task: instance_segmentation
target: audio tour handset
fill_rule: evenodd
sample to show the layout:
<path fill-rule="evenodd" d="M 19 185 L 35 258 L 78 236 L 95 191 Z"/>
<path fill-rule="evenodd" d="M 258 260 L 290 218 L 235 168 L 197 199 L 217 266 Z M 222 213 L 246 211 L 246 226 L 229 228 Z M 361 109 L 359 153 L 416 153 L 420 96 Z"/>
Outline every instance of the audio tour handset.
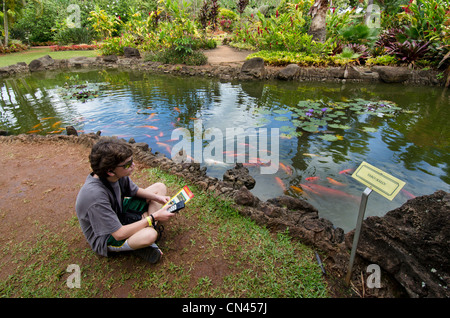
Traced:
<path fill-rule="evenodd" d="M 167 211 L 172 212 L 170 213 L 175 213 L 184 208 L 185 206 L 185 205 L 184 201 L 182 201 L 178 202 L 179 203 L 174 204 L 167 209 Z"/>

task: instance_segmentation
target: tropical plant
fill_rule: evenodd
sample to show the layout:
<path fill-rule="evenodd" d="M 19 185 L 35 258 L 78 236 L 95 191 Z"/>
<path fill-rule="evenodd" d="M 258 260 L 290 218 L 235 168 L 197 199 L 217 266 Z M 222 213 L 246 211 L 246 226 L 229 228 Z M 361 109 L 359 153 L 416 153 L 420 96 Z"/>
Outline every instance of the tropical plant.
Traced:
<path fill-rule="evenodd" d="M 373 46 L 378 38 L 379 30 L 375 28 L 370 28 L 364 24 L 352 24 L 346 27 L 339 31 L 339 33 L 344 41 L 348 43 L 360 44 L 364 44 L 368 46 Z"/>
<path fill-rule="evenodd" d="M 351 9 L 344 12 L 345 13 L 341 13 L 334 7 L 330 9 L 330 10 L 327 16 L 326 22 L 327 30 L 327 38 L 338 38 L 343 29 L 347 27 L 355 17 L 354 18 L 356 8 Z"/>
<path fill-rule="evenodd" d="M 94 37 L 92 30 L 88 27 L 82 27 L 78 28 L 65 28 L 58 31 L 53 37 L 56 42 L 61 45 L 71 44 L 83 44 L 81 43 L 87 44 L 91 43 Z"/>
<path fill-rule="evenodd" d="M 431 42 L 438 41 L 438 42 L 442 40 L 442 33 L 445 21 L 449 18 L 448 14 L 449 6 L 449 1 L 437 0 L 418 0 L 414 1 L 409 1 L 409 5 L 402 6 L 403 12 L 399 14 L 400 18 L 406 26 L 407 33 L 412 39 L 429 41 Z"/>
<path fill-rule="evenodd" d="M 388 66 L 393 66 L 397 64 L 398 63 L 398 59 L 395 56 L 391 55 L 382 55 L 374 57 L 369 57 L 366 61 L 366 65 L 369 66 L 377 65 Z"/>
<path fill-rule="evenodd" d="M 389 44 L 386 48 L 388 54 L 396 56 L 402 63 L 406 63 L 412 66 L 420 59 L 422 59 L 429 50 L 430 42 L 411 40 L 412 41 L 405 40 L 407 41 L 401 42 L 397 41 Z"/>
<path fill-rule="evenodd" d="M 102 9 L 98 6 L 96 6 L 95 10 L 90 12 L 88 20 L 91 22 L 93 28 L 100 36 L 104 38 L 112 36 L 113 32 L 117 30 L 122 23 L 120 17 L 116 17 L 108 14 L 105 10 Z"/>

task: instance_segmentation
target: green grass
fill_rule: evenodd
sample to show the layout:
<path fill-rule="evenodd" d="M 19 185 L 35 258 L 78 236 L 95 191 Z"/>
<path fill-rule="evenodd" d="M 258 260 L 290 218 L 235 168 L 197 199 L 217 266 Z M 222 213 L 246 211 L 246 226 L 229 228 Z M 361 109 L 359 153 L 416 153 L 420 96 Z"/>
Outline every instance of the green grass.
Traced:
<path fill-rule="evenodd" d="M 54 59 L 66 59 L 79 56 L 92 57 L 98 56 L 99 52 L 95 50 L 77 51 L 63 51 L 53 52 L 48 48 L 33 48 L 29 50 L 23 52 L 4 54 L 6 55 L 0 55 L 0 67 L 8 66 L 15 64 L 19 62 L 24 62 L 28 64 L 33 60 L 41 57 L 46 55 L 50 55 Z"/>
<path fill-rule="evenodd" d="M 150 265 L 131 255 L 123 255 L 106 258 L 97 256 L 87 245 L 81 231 L 75 214 L 68 215 L 66 221 L 60 224 L 57 229 L 50 230 L 51 220 L 45 224 L 37 222 L 30 224 L 33 237 L 25 241 L 5 244 L 0 251 L 0 273 L 8 268 L 9 275 L 0 279 L 0 297 L 180 297 L 184 298 L 201 297 L 264 297 L 311 298 L 328 297 L 328 287 L 311 249 L 293 240 L 286 233 L 274 234 L 237 213 L 231 201 L 220 200 L 190 185 L 196 196 L 178 216 L 166 226 L 163 240 L 159 244 L 165 255 L 157 265 Z M 135 177 L 146 182 L 163 181 L 173 193 L 187 183 L 180 178 L 153 168 L 135 173 Z M 77 264 L 81 271 L 81 288 L 68 288 L 67 283 L 71 273 L 66 271 L 69 264 Z"/>

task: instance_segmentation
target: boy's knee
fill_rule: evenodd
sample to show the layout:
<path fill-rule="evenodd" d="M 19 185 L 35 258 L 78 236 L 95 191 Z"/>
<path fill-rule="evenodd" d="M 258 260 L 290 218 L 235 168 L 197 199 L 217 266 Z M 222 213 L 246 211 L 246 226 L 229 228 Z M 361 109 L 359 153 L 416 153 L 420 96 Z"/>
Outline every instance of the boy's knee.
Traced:
<path fill-rule="evenodd" d="M 164 183 L 158 182 L 159 183 L 155 183 L 154 185 L 157 190 L 156 190 L 158 194 L 163 195 L 165 195 L 167 192 L 167 187 Z"/>
<path fill-rule="evenodd" d="M 143 240 L 143 244 L 147 246 L 149 246 L 155 242 L 157 238 L 158 234 L 156 230 L 153 228 L 148 228 L 148 230 Z"/>

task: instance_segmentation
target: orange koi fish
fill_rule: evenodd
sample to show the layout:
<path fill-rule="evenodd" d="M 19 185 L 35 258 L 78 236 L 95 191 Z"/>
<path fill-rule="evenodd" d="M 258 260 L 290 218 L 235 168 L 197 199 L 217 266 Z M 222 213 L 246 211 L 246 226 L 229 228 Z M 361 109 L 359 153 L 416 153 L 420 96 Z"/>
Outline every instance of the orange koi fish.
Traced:
<path fill-rule="evenodd" d="M 32 127 L 32 129 L 36 129 L 38 127 L 42 125 L 42 123 L 40 123 Z"/>
<path fill-rule="evenodd" d="M 174 107 L 174 111 L 175 110 L 180 113 L 181 113 L 180 109 L 178 107 Z"/>
<path fill-rule="evenodd" d="M 53 128 L 54 128 L 62 123 L 62 121 L 58 121 L 56 122 L 50 126 Z"/>
<path fill-rule="evenodd" d="M 46 120 L 53 119 L 56 117 L 48 117 L 44 118 L 40 118 L 40 120 Z"/>
<path fill-rule="evenodd" d="M 159 137 L 163 137 L 164 135 L 162 131 L 159 133 Z"/>
<path fill-rule="evenodd" d="M 339 172 L 339 174 L 350 174 L 355 170 L 353 169 L 349 168 L 351 169 L 346 169 Z"/>
<path fill-rule="evenodd" d="M 304 179 L 307 181 L 315 181 L 320 179 L 320 177 L 316 176 L 312 177 L 308 177 Z"/>
<path fill-rule="evenodd" d="M 279 164 L 282 169 L 289 175 L 292 175 L 292 168 L 280 162 Z"/>
<path fill-rule="evenodd" d="M 136 127 L 144 128 L 148 128 L 153 130 L 157 130 L 160 128 L 153 126 L 148 125 L 144 125 L 142 126 L 138 126 Z"/>
<path fill-rule="evenodd" d="M 319 195 L 319 192 L 318 192 L 314 190 L 310 187 L 306 185 L 302 184 L 300 184 L 302 188 L 303 189 L 304 189 L 315 194 Z"/>
<path fill-rule="evenodd" d="M 307 189 L 311 189 L 316 193 L 320 195 L 334 196 L 337 197 L 344 197 L 352 199 L 359 202 L 359 198 L 355 196 L 342 191 L 322 186 L 317 184 L 311 183 L 304 188 L 304 184 L 301 184 L 302 188 Z"/>
<path fill-rule="evenodd" d="M 286 191 L 286 188 L 283 182 L 279 177 L 275 177 L 275 180 L 278 184 L 283 190 L 284 191 Z"/>
<path fill-rule="evenodd" d="M 346 186 L 346 184 L 344 184 L 329 177 L 327 177 L 327 180 L 331 183 L 335 185 L 342 186 Z"/>
<path fill-rule="evenodd" d="M 38 130 L 33 130 L 26 132 L 29 134 L 36 133 L 42 131 L 42 129 L 36 129 Z"/>
<path fill-rule="evenodd" d="M 150 114 L 150 115 L 147 119 L 147 120 L 151 120 L 156 114 L 157 113 L 154 113 Z"/>
<path fill-rule="evenodd" d="M 320 155 L 307 153 L 303 153 L 304 156 L 317 157 L 322 157 Z"/>
<path fill-rule="evenodd" d="M 300 188 L 296 186 L 291 185 L 290 188 L 291 188 L 297 192 L 302 193 L 304 192 L 303 189 Z"/>
<path fill-rule="evenodd" d="M 417 196 L 415 196 L 411 193 L 409 191 L 402 189 L 401 188 L 401 192 L 405 195 L 411 199 L 415 198 Z"/>
<path fill-rule="evenodd" d="M 151 138 L 153 136 L 146 134 L 144 134 L 146 137 Z"/>
<path fill-rule="evenodd" d="M 160 146 L 164 147 L 167 151 L 167 152 L 171 153 L 171 147 L 167 144 L 160 142 L 155 143 L 158 144 Z"/>

